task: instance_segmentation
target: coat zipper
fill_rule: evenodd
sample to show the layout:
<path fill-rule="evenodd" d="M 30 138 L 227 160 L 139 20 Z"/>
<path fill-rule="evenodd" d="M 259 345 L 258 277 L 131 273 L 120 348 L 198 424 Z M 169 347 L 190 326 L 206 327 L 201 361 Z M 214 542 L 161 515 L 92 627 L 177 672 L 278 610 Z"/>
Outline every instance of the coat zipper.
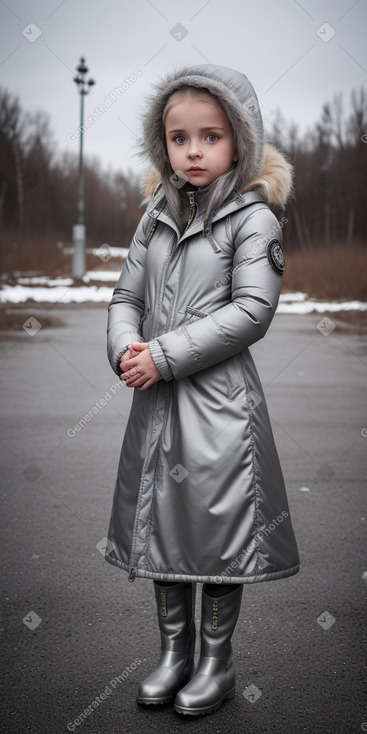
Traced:
<path fill-rule="evenodd" d="M 168 248 L 168 252 L 163 267 L 159 291 L 159 301 L 160 303 L 163 295 L 166 274 L 171 256 L 175 246 L 175 235 L 173 235 Z M 139 514 L 137 509 L 134 523 L 133 538 L 130 556 L 131 561 L 135 554 L 137 529 L 139 522 Z M 152 328 L 152 338 L 156 338 L 154 336 L 156 326 L 159 316 L 156 308 L 155 310 L 155 314 L 153 309 Z M 151 414 L 153 415 L 156 406 L 157 392 L 155 388 L 155 394 L 153 394 L 153 404 L 151 407 Z M 134 581 L 136 576 L 134 567 L 131 567 L 128 580 L 132 582 Z M 147 456 L 145 456 L 142 471 L 142 473 L 146 471 Z M 140 484 L 138 496 L 140 496 L 142 489 Z M 149 429 L 149 423 L 148 425 L 148 431 Z"/>
<path fill-rule="evenodd" d="M 197 206 L 195 200 L 195 193 L 193 192 L 188 192 L 190 207 L 190 212 L 189 219 L 184 231 L 186 232 L 189 227 L 194 219 L 196 214 Z"/>
<path fill-rule="evenodd" d="M 166 276 L 170 259 L 175 246 L 174 238 L 172 239 L 163 269 L 160 286 L 159 295 L 159 300 L 161 301 L 165 284 Z M 190 213 L 188 222 L 184 231 L 186 231 L 191 224 L 195 217 L 197 209 L 194 192 L 188 192 L 190 205 Z M 130 582 L 134 582 L 136 576 L 134 567 L 131 567 L 128 579 Z M 154 322 L 152 325 L 152 333 L 154 334 L 158 316 L 156 312 Z M 132 545 L 131 556 L 135 553 L 135 540 Z M 174 302 L 170 317 L 171 323 L 173 316 L 175 303 Z M 135 517 L 134 530 L 136 529 L 138 521 L 138 517 Z M 176 299 L 177 297 L 177 287 L 176 289 Z M 156 395 L 155 400 L 156 402 Z"/>

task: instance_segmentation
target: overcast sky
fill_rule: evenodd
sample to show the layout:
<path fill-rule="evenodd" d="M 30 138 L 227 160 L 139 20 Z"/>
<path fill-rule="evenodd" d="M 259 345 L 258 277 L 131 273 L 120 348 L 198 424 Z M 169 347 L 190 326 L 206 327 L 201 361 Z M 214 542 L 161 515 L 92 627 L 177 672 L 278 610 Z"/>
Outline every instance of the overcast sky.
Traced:
<path fill-rule="evenodd" d="M 143 107 L 145 94 L 158 76 L 184 64 L 210 63 L 234 68 L 246 73 L 259 97 L 266 128 L 270 128 L 276 108 L 280 108 L 286 120 L 298 122 L 302 131 L 318 119 L 323 104 L 341 90 L 348 104 L 351 88 L 367 87 L 366 0 L 228 0 L 33 0 L 0 0 L 0 84 L 19 96 L 23 108 L 31 112 L 41 108 L 49 114 L 58 150 L 78 151 L 78 142 L 73 134 L 79 123 L 79 99 L 73 78 L 80 56 L 84 55 L 96 84 L 85 100 L 85 118 L 98 109 L 98 117 L 85 133 L 85 154 L 99 157 L 105 168 L 142 171 L 142 164 L 132 156 L 139 129 L 139 114 Z M 100 108 L 107 99 L 110 104 L 103 113 Z M 123 93 L 112 92 L 123 85 Z"/>

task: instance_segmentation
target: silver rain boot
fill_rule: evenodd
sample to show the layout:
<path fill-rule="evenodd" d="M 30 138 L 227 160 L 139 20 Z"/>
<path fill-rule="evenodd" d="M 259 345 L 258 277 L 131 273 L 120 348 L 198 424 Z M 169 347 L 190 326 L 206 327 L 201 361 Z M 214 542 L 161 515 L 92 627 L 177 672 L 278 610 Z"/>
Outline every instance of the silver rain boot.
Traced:
<path fill-rule="evenodd" d="M 195 715 L 210 714 L 218 709 L 225 700 L 233 698 L 235 694 L 235 673 L 232 656 L 231 638 L 236 625 L 241 605 L 243 585 L 221 597 L 216 598 L 208 596 L 203 589 L 202 598 L 201 643 L 201 652 L 198 667 L 195 675 L 185 687 L 179 691 L 176 697 L 174 707 L 177 713 Z"/>
<path fill-rule="evenodd" d="M 156 669 L 139 684 L 137 699 L 138 704 L 165 704 L 173 701 L 178 691 L 188 682 L 193 671 L 194 661 L 195 635 L 195 600 L 196 584 L 186 585 L 181 582 L 171 586 L 164 587 L 154 583 L 159 625 L 161 636 L 161 655 Z"/>

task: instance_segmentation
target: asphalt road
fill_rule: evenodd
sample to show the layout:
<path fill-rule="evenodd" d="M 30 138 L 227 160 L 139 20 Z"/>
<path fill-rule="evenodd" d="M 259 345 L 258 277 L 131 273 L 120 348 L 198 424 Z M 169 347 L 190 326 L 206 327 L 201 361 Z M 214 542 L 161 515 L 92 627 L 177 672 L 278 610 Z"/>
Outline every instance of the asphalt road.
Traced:
<path fill-rule="evenodd" d="M 1 563 L 2 567 L 3 701 L 2 727 L 4 732 L 47 734 L 72 731 L 112 734 L 183 732 L 215 733 L 350 734 L 367 730 L 365 640 L 367 575 L 366 536 L 367 414 L 367 347 L 365 337 L 339 326 L 327 335 L 317 328 L 321 316 L 276 316 L 266 338 L 252 349 L 263 383 L 283 470 L 301 558 L 301 573 L 288 579 L 245 586 L 241 613 L 233 640 L 237 678 L 237 696 L 210 717 L 182 718 L 170 707 L 138 707 L 135 700 L 137 682 L 153 669 L 159 650 L 152 581 L 139 579 L 129 584 L 126 573 L 108 564 L 96 546 L 106 535 L 121 444 L 133 391 L 119 384 L 108 363 L 105 351 L 106 307 L 31 306 L 19 314 L 19 329 L 0 336 L 2 399 L 1 451 L 2 461 Z M 65 325 L 37 329 L 45 315 L 56 315 Z M 76 427 L 89 410 L 94 415 L 79 431 Z M 251 685 L 256 693 L 253 701 L 243 695 Z M 82 723 L 75 723 L 86 709 Z"/>

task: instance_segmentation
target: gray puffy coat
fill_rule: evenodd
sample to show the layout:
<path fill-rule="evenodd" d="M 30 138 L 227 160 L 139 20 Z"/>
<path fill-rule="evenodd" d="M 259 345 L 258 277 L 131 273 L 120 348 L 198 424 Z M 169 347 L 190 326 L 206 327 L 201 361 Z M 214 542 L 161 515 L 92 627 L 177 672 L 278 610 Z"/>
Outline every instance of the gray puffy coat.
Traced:
<path fill-rule="evenodd" d="M 171 215 L 163 185 L 164 171 L 158 170 L 148 184 L 150 200 L 137 229 L 110 304 L 108 314 L 108 355 L 112 368 L 120 376 L 120 357 L 132 341 L 148 341 L 152 357 L 163 378 L 144 392 L 133 388 L 133 399 L 123 441 L 108 536 L 113 548 L 105 559 L 137 576 L 156 579 L 235 583 L 272 580 L 295 574 L 299 569 L 299 559 L 282 474 L 263 392 L 249 347 L 265 335 L 277 307 L 284 268 L 281 227 L 268 205 L 284 203 L 290 188 L 290 168 L 281 154 L 261 141 L 261 156 L 249 162 L 241 187 L 228 196 L 208 224 L 200 207 L 201 192 L 185 186 L 179 194 L 197 205 L 196 217 L 183 234 Z M 260 120 L 252 121 L 240 95 L 253 97 L 247 78 L 234 72 L 236 82 L 231 84 L 230 70 L 222 69 L 213 76 L 212 67 L 197 67 L 186 72 L 185 80 L 201 78 L 201 84 L 214 94 L 220 83 L 230 109 L 240 105 L 255 140 Z M 179 75 L 160 85 L 160 101 L 182 82 Z M 151 160 L 159 170 L 160 156 L 152 149 Z"/>

